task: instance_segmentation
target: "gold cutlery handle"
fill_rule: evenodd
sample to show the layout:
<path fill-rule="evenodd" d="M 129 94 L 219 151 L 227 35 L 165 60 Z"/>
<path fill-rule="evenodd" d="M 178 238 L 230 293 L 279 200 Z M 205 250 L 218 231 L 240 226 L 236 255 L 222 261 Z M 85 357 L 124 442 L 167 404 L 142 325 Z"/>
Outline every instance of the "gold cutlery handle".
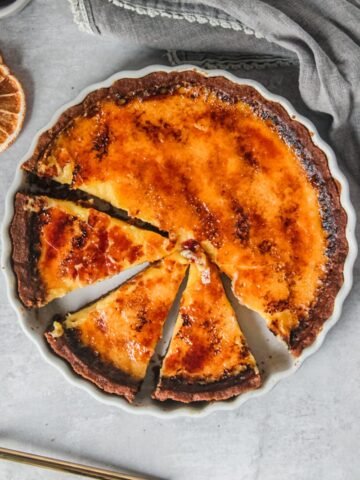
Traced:
<path fill-rule="evenodd" d="M 0 459 L 8 460 L 12 461 L 49 469 L 56 470 L 73 474 L 86 476 L 90 478 L 105 480 L 150 480 L 143 476 L 139 476 L 123 472 L 117 472 L 105 469 L 98 468 L 52 458 L 14 450 L 12 450 L 0 447 Z"/>

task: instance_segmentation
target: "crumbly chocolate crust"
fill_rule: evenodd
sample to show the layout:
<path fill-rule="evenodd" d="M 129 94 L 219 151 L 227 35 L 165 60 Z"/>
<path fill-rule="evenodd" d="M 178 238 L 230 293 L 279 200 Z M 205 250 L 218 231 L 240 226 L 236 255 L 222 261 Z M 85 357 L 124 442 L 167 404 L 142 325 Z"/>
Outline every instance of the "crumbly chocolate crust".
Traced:
<path fill-rule="evenodd" d="M 76 339 L 75 335 L 71 335 L 68 331 L 59 337 L 54 337 L 50 331 L 46 331 L 45 338 L 53 351 L 68 362 L 76 373 L 95 384 L 99 388 L 108 393 L 124 397 L 130 403 L 132 403 L 139 388 L 139 383 L 123 372 L 112 365 L 104 362 L 91 349 L 83 347 Z"/>
<path fill-rule="evenodd" d="M 39 243 L 37 214 L 28 210 L 26 207 L 28 197 L 21 193 L 16 193 L 14 207 L 15 213 L 10 228 L 10 234 L 12 242 L 12 256 L 13 268 L 17 279 L 18 291 L 21 302 L 28 308 L 33 308 L 39 306 L 45 299 L 46 292 L 41 280 L 37 267 L 38 247 Z"/>
<path fill-rule="evenodd" d="M 235 376 L 225 378 L 212 383 L 191 383 L 182 377 L 161 378 L 159 383 L 153 395 L 153 398 L 162 401 L 170 399 L 187 403 L 199 401 L 209 401 L 224 400 L 238 395 L 246 391 L 258 388 L 261 384 L 261 376 L 251 368 L 247 366 L 246 370 Z"/>
<path fill-rule="evenodd" d="M 110 87 L 96 90 L 88 95 L 82 103 L 70 108 L 62 114 L 56 124 L 41 136 L 33 155 L 22 167 L 26 170 L 36 173 L 38 159 L 44 155 L 54 139 L 60 132 L 70 125 L 73 119 L 78 116 L 90 116 L 96 113 L 98 101 L 108 98 L 122 104 L 134 97 L 147 98 L 172 94 L 178 87 L 186 85 L 203 86 L 215 92 L 225 102 L 241 101 L 249 105 L 258 116 L 272 122 L 273 127 L 280 136 L 296 153 L 312 185 L 317 189 L 322 218 L 323 227 L 328 236 L 328 245 L 327 252 L 328 260 L 326 273 L 319 288 L 315 301 L 306 317 L 300 318 L 298 326 L 290 333 L 289 348 L 296 357 L 314 341 L 324 323 L 332 314 L 335 298 L 343 282 L 343 267 L 348 251 L 348 246 L 345 232 L 347 220 L 346 214 L 340 203 L 340 188 L 331 176 L 326 156 L 322 150 L 313 143 L 309 130 L 291 117 L 280 104 L 266 99 L 254 88 L 246 84 L 240 85 L 222 77 L 209 77 L 190 70 L 182 72 L 155 72 L 142 78 L 130 79 L 125 78 L 117 81 Z"/>

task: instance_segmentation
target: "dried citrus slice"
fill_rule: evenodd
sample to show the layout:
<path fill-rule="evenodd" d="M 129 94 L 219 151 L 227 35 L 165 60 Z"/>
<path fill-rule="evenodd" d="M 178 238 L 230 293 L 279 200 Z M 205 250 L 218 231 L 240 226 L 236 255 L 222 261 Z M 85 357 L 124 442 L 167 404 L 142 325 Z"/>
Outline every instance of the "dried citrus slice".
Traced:
<path fill-rule="evenodd" d="M 25 96 L 21 85 L 17 79 L 11 74 L 7 66 L 3 62 L 1 55 L 0 57 L 0 153 L 2 152 L 11 145 L 18 135 L 22 126 L 25 114 Z"/>

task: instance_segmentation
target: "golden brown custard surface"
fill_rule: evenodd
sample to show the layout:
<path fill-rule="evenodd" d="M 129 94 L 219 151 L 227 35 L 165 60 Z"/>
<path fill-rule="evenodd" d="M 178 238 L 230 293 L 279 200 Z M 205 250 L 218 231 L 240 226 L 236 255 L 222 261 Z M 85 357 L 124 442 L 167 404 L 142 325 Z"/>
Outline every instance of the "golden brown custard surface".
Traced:
<path fill-rule="evenodd" d="M 109 363 L 139 382 L 144 378 L 148 364 L 154 352 L 156 345 L 162 334 L 162 328 L 181 282 L 184 278 L 187 262 L 177 254 L 172 254 L 134 277 L 105 297 L 90 306 L 68 316 L 64 323 L 65 329 L 70 329 L 76 333 L 81 345 L 88 347 L 105 363 Z"/>
<path fill-rule="evenodd" d="M 39 246 L 40 254 L 37 267 L 46 292 L 46 302 L 78 287 L 88 285 L 116 274 L 129 267 L 144 262 L 157 260 L 170 252 L 172 245 L 168 240 L 155 233 L 140 229 L 92 208 L 85 208 L 71 202 L 53 199 L 46 197 L 36 197 L 35 203 L 30 197 L 28 207 L 38 209 L 37 223 L 39 232 Z"/>
<path fill-rule="evenodd" d="M 193 262 L 190 267 L 188 282 L 182 297 L 179 313 L 170 345 L 162 366 L 161 377 L 167 377 L 180 378 L 183 382 L 196 383 L 212 383 L 228 377 L 235 377 L 241 372 L 249 368 L 257 372 L 255 360 L 247 347 L 245 339 L 240 329 L 234 312 L 226 296 L 216 267 L 204 261 L 201 266 Z"/>
<path fill-rule="evenodd" d="M 75 118 L 71 123 L 54 141 L 37 165 L 37 172 L 95 195 L 168 232 L 183 240 L 194 238 L 201 243 L 212 259 L 232 279 L 234 290 L 241 302 L 262 314 L 267 320 L 271 329 L 288 341 L 290 332 L 310 311 L 326 271 L 326 233 L 323 228 L 317 191 L 310 182 L 294 151 L 280 138 L 270 120 L 260 119 L 245 102 L 225 102 L 215 93 L 202 86 L 180 87 L 170 95 L 158 95 L 144 99 L 136 97 L 120 104 L 111 99 L 101 100 L 92 114 Z"/>

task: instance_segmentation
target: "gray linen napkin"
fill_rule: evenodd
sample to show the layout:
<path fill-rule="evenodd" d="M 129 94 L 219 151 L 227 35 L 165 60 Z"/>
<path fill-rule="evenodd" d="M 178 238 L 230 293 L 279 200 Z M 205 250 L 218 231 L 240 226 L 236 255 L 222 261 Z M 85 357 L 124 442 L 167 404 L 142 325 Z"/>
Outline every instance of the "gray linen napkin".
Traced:
<path fill-rule="evenodd" d="M 261 81 L 271 90 L 288 98 L 300 112 L 312 118 L 320 129 L 323 136 L 328 137 L 339 158 L 356 180 L 360 180 L 360 5 L 359 0 L 285 0 L 222 0 L 194 0 L 189 2 L 176 0 L 70 0 L 75 19 L 82 30 L 96 34 L 115 34 L 124 41 L 166 50 L 171 64 L 192 63 L 208 68 L 230 68 L 243 77 L 250 77 Z"/>
<path fill-rule="evenodd" d="M 207 68 L 223 68 L 233 70 L 239 77 L 257 79 L 271 91 L 287 98 L 299 112 L 313 120 L 323 138 L 329 142 L 335 151 L 342 169 L 349 179 L 351 196 L 356 212 L 360 210 L 360 0 L 224 0 L 220 1 L 212 0 L 69 0 L 73 11 L 75 22 L 86 32 L 102 35 L 115 35 L 124 43 L 141 45 L 165 50 L 170 64 L 192 63 Z M 346 306 L 346 311 L 354 320 L 358 316 L 360 284 L 360 258 L 357 259 L 354 274 L 354 288 Z M 358 223 L 357 228 L 357 239 L 360 235 Z"/>

